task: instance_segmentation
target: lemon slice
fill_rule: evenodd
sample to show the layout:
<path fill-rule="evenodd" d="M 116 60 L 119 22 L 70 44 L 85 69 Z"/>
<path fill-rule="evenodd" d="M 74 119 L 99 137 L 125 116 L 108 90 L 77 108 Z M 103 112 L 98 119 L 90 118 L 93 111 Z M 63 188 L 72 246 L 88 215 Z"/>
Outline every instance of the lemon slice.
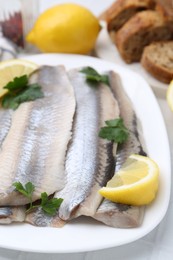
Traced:
<path fill-rule="evenodd" d="M 122 167 L 113 177 L 107 184 L 107 186 L 100 189 L 99 192 L 102 196 L 114 202 L 132 205 L 142 205 L 149 204 L 155 197 L 158 189 L 159 177 L 159 169 L 156 163 L 151 159 L 145 156 L 138 155 L 133 153 L 127 160 L 125 164 Z"/>
<path fill-rule="evenodd" d="M 168 90 L 167 88 L 166 98 L 169 106 L 172 111 L 173 111 L 173 80 L 172 80 L 169 85 Z"/>
<path fill-rule="evenodd" d="M 12 81 L 15 77 L 19 77 L 23 75 L 28 75 L 36 69 L 38 68 L 38 65 L 29 61 L 17 59 L 13 59 L 8 61 L 0 62 L 0 97 L 2 97 L 7 91 L 7 90 L 2 88 L 6 85 L 7 85 L 8 82 Z"/>

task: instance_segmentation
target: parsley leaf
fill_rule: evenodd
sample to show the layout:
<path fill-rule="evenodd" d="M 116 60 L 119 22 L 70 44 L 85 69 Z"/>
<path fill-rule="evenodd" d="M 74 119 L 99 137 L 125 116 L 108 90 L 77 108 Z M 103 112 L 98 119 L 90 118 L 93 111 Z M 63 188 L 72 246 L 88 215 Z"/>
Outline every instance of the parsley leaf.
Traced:
<path fill-rule="evenodd" d="M 2 87 L 9 90 L 8 91 L 2 98 L 1 103 L 2 101 L 2 106 L 5 108 L 17 109 L 20 104 L 24 102 L 30 101 L 34 101 L 36 99 L 45 97 L 41 89 L 41 86 L 36 83 L 34 84 L 29 84 L 28 76 L 24 75 L 20 77 L 15 77 L 13 81 L 9 82 L 6 86 Z"/>
<path fill-rule="evenodd" d="M 96 70 L 91 67 L 87 67 L 83 68 L 80 72 L 84 73 L 85 75 L 86 73 L 86 79 L 88 82 L 95 83 L 100 83 L 100 82 L 104 83 L 109 86 L 109 80 L 108 75 L 103 75 L 99 74 Z"/>
<path fill-rule="evenodd" d="M 13 185 L 16 189 L 18 191 L 24 195 L 25 196 L 29 198 L 31 198 L 33 193 L 35 189 L 35 186 L 30 182 L 26 183 L 24 187 L 20 182 L 16 182 L 14 183 L 13 184 Z"/>
<path fill-rule="evenodd" d="M 24 88 L 24 86 L 27 86 L 28 82 L 28 77 L 25 75 L 24 75 L 20 77 L 15 77 L 12 82 L 11 80 L 7 85 L 2 88 L 7 89 L 10 91 L 12 91 L 17 90 L 17 91 Z"/>
<path fill-rule="evenodd" d="M 30 209 L 33 207 L 32 202 L 32 196 L 35 189 L 35 186 L 30 182 L 26 183 L 24 187 L 20 182 L 16 182 L 14 183 L 13 184 L 13 185 L 18 192 L 19 192 L 29 199 L 30 206 L 29 210 Z"/>
<path fill-rule="evenodd" d="M 122 118 L 117 118 L 119 119 L 108 120 L 110 121 L 105 121 L 105 122 L 107 126 L 101 128 L 99 133 L 99 137 L 106 139 L 111 140 L 117 143 L 121 143 L 125 142 L 128 138 L 129 132 L 127 128 L 125 126 Z"/>
<path fill-rule="evenodd" d="M 46 192 L 43 193 L 41 193 L 41 206 L 43 211 L 52 216 L 55 215 L 55 214 L 57 210 L 61 204 L 63 200 L 62 198 L 51 198 L 50 200 Z"/>
<path fill-rule="evenodd" d="M 35 190 L 35 186 L 30 182 L 26 183 L 24 187 L 20 182 L 16 182 L 12 184 L 18 192 L 19 192 L 29 199 L 30 206 L 29 207 L 27 210 L 27 212 L 31 211 L 31 210 L 40 206 L 41 207 L 43 211 L 51 216 L 55 215 L 56 211 L 59 207 L 61 204 L 63 200 L 62 198 L 49 198 L 46 192 L 41 193 L 41 203 L 33 206 L 32 202 L 32 198 L 34 190 Z"/>

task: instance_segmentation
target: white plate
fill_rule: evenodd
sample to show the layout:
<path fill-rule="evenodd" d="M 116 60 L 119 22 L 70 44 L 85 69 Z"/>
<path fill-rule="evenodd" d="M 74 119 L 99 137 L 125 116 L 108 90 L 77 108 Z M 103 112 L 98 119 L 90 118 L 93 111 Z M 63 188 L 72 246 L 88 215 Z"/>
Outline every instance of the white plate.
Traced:
<path fill-rule="evenodd" d="M 158 164 L 160 168 L 160 185 L 158 194 L 156 199 L 151 205 L 147 207 L 143 223 L 139 228 L 129 229 L 120 229 L 112 228 L 88 218 L 80 218 L 60 229 L 50 228 L 35 227 L 28 224 L 15 224 L 7 226 L 0 225 L 0 247 L 20 250 L 25 251 L 53 253 L 63 253 L 89 251 L 113 247 L 125 244 L 136 240 L 144 236 L 156 227 L 163 218 L 167 210 L 170 196 L 171 173 L 170 164 L 170 154 L 167 135 L 163 119 L 157 102 L 150 88 L 144 79 L 139 75 L 118 65 L 95 58 L 77 55 L 65 55 L 42 54 L 28 57 L 28 60 L 41 64 L 53 65 L 64 64 L 67 69 L 80 66 L 91 66 L 101 72 L 107 70 L 113 70 L 119 73 L 122 78 L 124 87 L 133 103 L 137 114 L 141 121 L 148 152 L 150 157 L 154 159 Z"/>
<path fill-rule="evenodd" d="M 125 63 L 123 59 L 121 57 L 116 47 L 112 42 L 106 29 L 106 25 L 105 22 L 102 22 L 102 29 L 99 35 L 96 43 L 95 52 L 97 56 L 105 60 L 115 63 L 139 73 L 142 77 L 143 76 L 153 89 L 163 96 L 166 92 L 168 85 L 161 82 L 156 79 L 152 76 L 141 66 L 139 62 L 134 63 L 130 64 Z"/>

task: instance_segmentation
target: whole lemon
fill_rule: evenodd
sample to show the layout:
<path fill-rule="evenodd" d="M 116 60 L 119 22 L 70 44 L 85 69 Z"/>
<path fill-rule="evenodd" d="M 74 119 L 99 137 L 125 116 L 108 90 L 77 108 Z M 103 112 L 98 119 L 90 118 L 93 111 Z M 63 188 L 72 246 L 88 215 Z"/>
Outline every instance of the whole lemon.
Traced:
<path fill-rule="evenodd" d="M 37 47 L 43 52 L 52 52 L 69 53 L 86 54 L 90 52 L 93 48 L 99 32 L 100 31 L 100 27 L 98 19 L 86 8 L 76 4 L 67 3 L 55 6 L 47 10 L 40 15 L 37 20 L 31 32 L 27 35 L 26 40 L 31 43 Z"/>

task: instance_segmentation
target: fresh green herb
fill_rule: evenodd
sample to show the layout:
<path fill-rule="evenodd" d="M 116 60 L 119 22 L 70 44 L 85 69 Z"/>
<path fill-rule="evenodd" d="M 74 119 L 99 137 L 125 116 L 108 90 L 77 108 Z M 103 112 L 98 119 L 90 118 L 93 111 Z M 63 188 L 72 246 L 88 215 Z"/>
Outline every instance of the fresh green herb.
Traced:
<path fill-rule="evenodd" d="M 8 92 L 3 96 L 1 100 L 2 104 L 3 107 L 6 108 L 17 109 L 20 104 L 24 102 L 31 101 L 35 100 L 39 98 L 43 98 L 44 95 L 41 89 L 41 86 L 36 83 L 32 84 L 29 84 L 29 81 L 27 75 L 24 75 L 20 77 L 15 77 L 13 81 L 10 82 L 5 86 L 3 88 L 8 90 Z"/>
<path fill-rule="evenodd" d="M 58 209 L 61 204 L 63 200 L 62 198 L 56 199 L 58 198 L 51 198 L 50 200 L 46 192 L 43 193 L 41 193 L 41 206 L 44 211 L 48 214 L 51 215 L 55 215 L 57 209 L 57 207 Z"/>
<path fill-rule="evenodd" d="M 129 132 L 127 128 L 125 126 L 122 118 L 117 118 L 119 119 L 108 120 L 110 121 L 105 121 L 105 122 L 107 126 L 101 128 L 99 133 L 99 137 L 106 139 L 111 140 L 117 143 L 121 143 L 125 142 L 128 138 Z"/>
<path fill-rule="evenodd" d="M 35 190 L 35 186 L 30 182 L 26 183 L 24 187 L 20 182 L 16 182 L 14 183 L 13 184 L 13 185 L 18 192 L 19 192 L 29 199 L 30 207 L 31 208 L 33 207 L 32 202 L 32 198 L 34 190 Z"/>
<path fill-rule="evenodd" d="M 34 189 L 35 191 L 35 186 L 30 182 L 26 183 L 24 187 L 20 182 L 16 182 L 12 184 L 18 192 L 19 192 L 29 199 L 29 208 L 27 209 L 27 213 L 28 212 L 35 208 L 41 207 L 44 212 L 51 216 L 55 215 L 57 209 L 58 209 L 61 204 L 63 200 L 62 198 L 49 198 L 46 192 L 41 193 L 41 200 L 40 204 L 34 205 L 32 204 L 32 200 Z"/>
<path fill-rule="evenodd" d="M 91 67 L 87 67 L 83 68 L 80 72 L 84 73 L 85 75 L 86 73 L 86 80 L 92 83 L 100 83 L 100 82 L 104 83 L 109 86 L 109 80 L 108 75 L 104 75 L 103 73 L 103 75 L 99 74 L 96 70 Z"/>

